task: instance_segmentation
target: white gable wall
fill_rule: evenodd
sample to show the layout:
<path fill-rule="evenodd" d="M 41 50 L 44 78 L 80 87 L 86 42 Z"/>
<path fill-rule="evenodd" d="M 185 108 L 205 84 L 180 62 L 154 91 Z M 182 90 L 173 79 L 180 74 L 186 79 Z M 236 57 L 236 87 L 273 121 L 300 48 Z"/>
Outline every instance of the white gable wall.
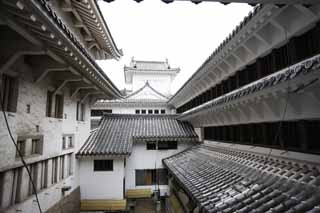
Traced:
<path fill-rule="evenodd" d="M 160 70 L 159 73 L 149 73 L 145 72 L 137 73 L 137 72 L 133 74 L 132 90 L 135 91 L 139 89 L 144 86 L 147 81 L 148 81 L 151 87 L 152 87 L 159 92 L 167 96 L 171 94 L 171 87 L 172 79 L 171 75 L 164 73 L 162 74 Z"/>
<path fill-rule="evenodd" d="M 123 190 L 124 166 L 124 159 L 113 159 L 113 171 L 94 171 L 94 159 L 80 159 L 80 171 L 79 173 L 80 177 L 80 181 L 81 199 L 124 199 Z"/>

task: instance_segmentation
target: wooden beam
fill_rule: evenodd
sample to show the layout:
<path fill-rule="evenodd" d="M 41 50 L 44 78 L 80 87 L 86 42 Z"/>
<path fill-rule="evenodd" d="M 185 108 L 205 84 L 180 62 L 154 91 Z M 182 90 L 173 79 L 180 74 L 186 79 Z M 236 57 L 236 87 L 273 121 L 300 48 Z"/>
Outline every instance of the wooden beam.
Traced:
<path fill-rule="evenodd" d="M 50 72 L 55 72 L 64 71 L 68 70 L 68 67 L 62 66 L 59 68 L 51 68 L 45 69 L 45 71 L 39 75 L 39 76 L 35 78 L 35 83 L 38 83 L 42 81 L 49 73 Z"/>
<path fill-rule="evenodd" d="M 85 86 L 81 87 L 77 87 L 74 91 L 73 93 L 72 91 L 71 98 L 71 99 L 75 98 L 75 97 L 80 90 L 83 89 L 94 89 L 97 87 L 93 86 Z"/>
<path fill-rule="evenodd" d="M 68 82 L 74 82 L 83 80 L 80 78 L 74 78 L 76 79 L 71 79 L 65 80 L 61 83 L 55 91 L 54 90 L 53 96 L 57 94 Z"/>
<path fill-rule="evenodd" d="M 2 73 L 17 61 L 21 56 L 28 55 L 44 55 L 47 53 L 44 51 L 17 51 L 16 53 L 9 58 L 9 60 L 0 67 L 0 74 Z"/>

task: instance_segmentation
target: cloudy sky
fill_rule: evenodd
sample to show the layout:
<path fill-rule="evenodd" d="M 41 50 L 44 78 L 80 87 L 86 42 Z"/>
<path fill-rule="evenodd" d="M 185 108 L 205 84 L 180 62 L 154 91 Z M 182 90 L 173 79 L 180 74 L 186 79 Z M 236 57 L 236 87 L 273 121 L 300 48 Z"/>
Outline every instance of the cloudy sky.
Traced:
<path fill-rule="evenodd" d="M 123 66 L 129 64 L 132 57 L 138 60 L 150 60 L 163 61 L 168 58 L 171 67 L 180 67 L 181 71 L 175 80 L 173 86 L 173 93 L 180 88 L 214 50 L 253 8 L 246 4 L 233 3 L 226 6 L 219 3 L 205 2 L 207 3 L 194 4 L 188 1 L 174 2 L 170 4 L 166 4 L 158 0 L 145 0 L 139 3 L 132 0 L 117 0 L 110 3 L 99 1 L 99 5 L 117 46 L 123 50 L 124 56 L 118 61 L 114 60 L 98 61 L 99 64 L 119 89 L 125 88 Z"/>

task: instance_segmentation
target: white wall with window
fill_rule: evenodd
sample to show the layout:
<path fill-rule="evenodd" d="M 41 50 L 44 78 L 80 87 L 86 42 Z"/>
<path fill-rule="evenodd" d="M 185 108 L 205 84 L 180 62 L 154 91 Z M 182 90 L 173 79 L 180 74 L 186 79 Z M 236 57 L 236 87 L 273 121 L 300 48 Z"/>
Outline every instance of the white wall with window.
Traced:
<path fill-rule="evenodd" d="M 158 190 L 158 184 L 150 184 L 148 183 L 155 183 L 156 178 L 155 175 L 161 176 L 161 180 L 163 179 L 163 171 L 157 172 L 151 170 L 159 169 L 163 169 L 162 159 L 173 155 L 184 150 L 193 144 L 189 142 L 176 142 L 172 140 L 164 141 L 157 141 L 151 140 L 147 142 L 134 142 L 133 149 L 131 155 L 127 159 L 126 167 L 125 171 L 126 181 L 126 190 L 131 189 L 138 189 L 149 188 L 153 190 Z M 169 190 L 168 185 L 164 183 L 166 182 L 160 181 L 159 185 L 161 196 L 169 194 Z M 144 185 L 138 183 L 143 180 L 136 180 L 137 174 L 148 184 Z M 141 177 L 144 176 L 144 178 Z"/>
<path fill-rule="evenodd" d="M 35 83 L 29 66 L 24 63 L 23 57 L 14 65 L 19 75 L 14 77 L 4 74 L 0 76 L 0 87 L 3 94 L 1 99 L 5 104 L 4 110 L 6 113 L 12 134 L 20 149 L 32 173 L 33 178 L 36 180 L 36 185 L 42 209 L 45 211 L 51 207 L 63 197 L 62 187 L 69 186 L 72 188 L 64 194 L 67 195 L 79 186 L 79 179 L 77 175 L 77 163 L 73 154 L 77 147 L 81 146 L 89 135 L 90 129 L 90 116 L 87 116 L 90 112 L 88 100 L 84 101 L 83 112 L 84 116 L 82 121 L 77 121 L 76 117 L 77 101 L 77 97 L 71 99 L 70 91 L 66 86 L 54 95 L 55 87 L 51 83 L 49 79 L 45 79 L 41 82 Z M 34 194 L 31 189 L 28 175 L 25 168 L 23 168 L 18 154 L 9 136 L 4 120 L 2 111 L 0 114 L 0 212 L 10 213 L 19 211 L 24 212 L 37 212 L 36 202 L 33 202 Z M 66 149 L 62 149 L 63 135 L 66 135 Z M 72 136 L 72 142 L 68 136 Z"/>
<path fill-rule="evenodd" d="M 94 158 L 80 158 L 80 170 L 79 168 L 80 181 L 81 199 L 124 199 L 123 189 L 124 183 L 124 167 L 124 158 L 117 158 L 101 159 L 97 158 L 93 159 Z"/>

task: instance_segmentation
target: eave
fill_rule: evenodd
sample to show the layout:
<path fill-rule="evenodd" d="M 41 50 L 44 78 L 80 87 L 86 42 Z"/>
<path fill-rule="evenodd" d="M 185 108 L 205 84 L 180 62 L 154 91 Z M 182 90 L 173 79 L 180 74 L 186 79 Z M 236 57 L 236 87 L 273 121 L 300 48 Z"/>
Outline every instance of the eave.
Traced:
<path fill-rule="evenodd" d="M 83 82 L 93 84 L 87 91 L 88 92 L 83 96 L 83 100 L 90 96 L 96 96 L 108 98 L 108 99 L 121 97 L 121 93 L 94 60 L 87 51 L 62 21 L 51 8 L 46 1 L 39 1 L 31 0 L 27 2 L 22 0 L 20 1 L 2 1 L 2 3 L 6 9 L 6 13 L 3 14 L 8 21 L 8 25 L 21 29 L 26 32 L 24 36 L 38 45 L 44 55 L 48 55 L 58 62 L 66 66 L 69 71 L 76 76 L 79 75 L 84 79 Z M 41 77 L 35 81 L 38 81 L 45 77 L 51 70 L 46 70 Z M 21 56 L 26 55 L 26 51 L 21 51 Z M 84 90 L 84 88 L 80 87 L 75 92 L 79 92 L 79 90 Z M 61 86 L 65 86 L 63 85 L 69 82 L 64 82 Z"/>
<path fill-rule="evenodd" d="M 286 42 L 291 38 L 304 32 L 314 25 L 320 17 L 320 8 L 315 5 L 309 7 L 305 5 L 291 5 L 289 6 L 266 5 L 255 7 L 254 11 L 249 14 L 218 47 L 179 90 L 176 92 L 168 102 L 177 108 L 213 86 L 216 85 L 225 79 L 233 75 L 255 61 L 257 59 L 269 53 L 274 48 L 278 47 Z M 289 19 L 285 17 L 291 17 Z"/>
<path fill-rule="evenodd" d="M 84 40 L 89 49 L 96 48 L 94 55 L 96 60 L 103 59 L 113 58 L 117 60 L 123 55 L 121 50 L 118 49 L 112 37 L 108 27 L 105 21 L 101 12 L 98 4 L 96 0 L 64 0 L 64 4 L 63 9 L 66 12 L 70 12 L 74 16 L 78 23 L 75 26 L 79 28 L 83 28 L 86 33 Z"/>

